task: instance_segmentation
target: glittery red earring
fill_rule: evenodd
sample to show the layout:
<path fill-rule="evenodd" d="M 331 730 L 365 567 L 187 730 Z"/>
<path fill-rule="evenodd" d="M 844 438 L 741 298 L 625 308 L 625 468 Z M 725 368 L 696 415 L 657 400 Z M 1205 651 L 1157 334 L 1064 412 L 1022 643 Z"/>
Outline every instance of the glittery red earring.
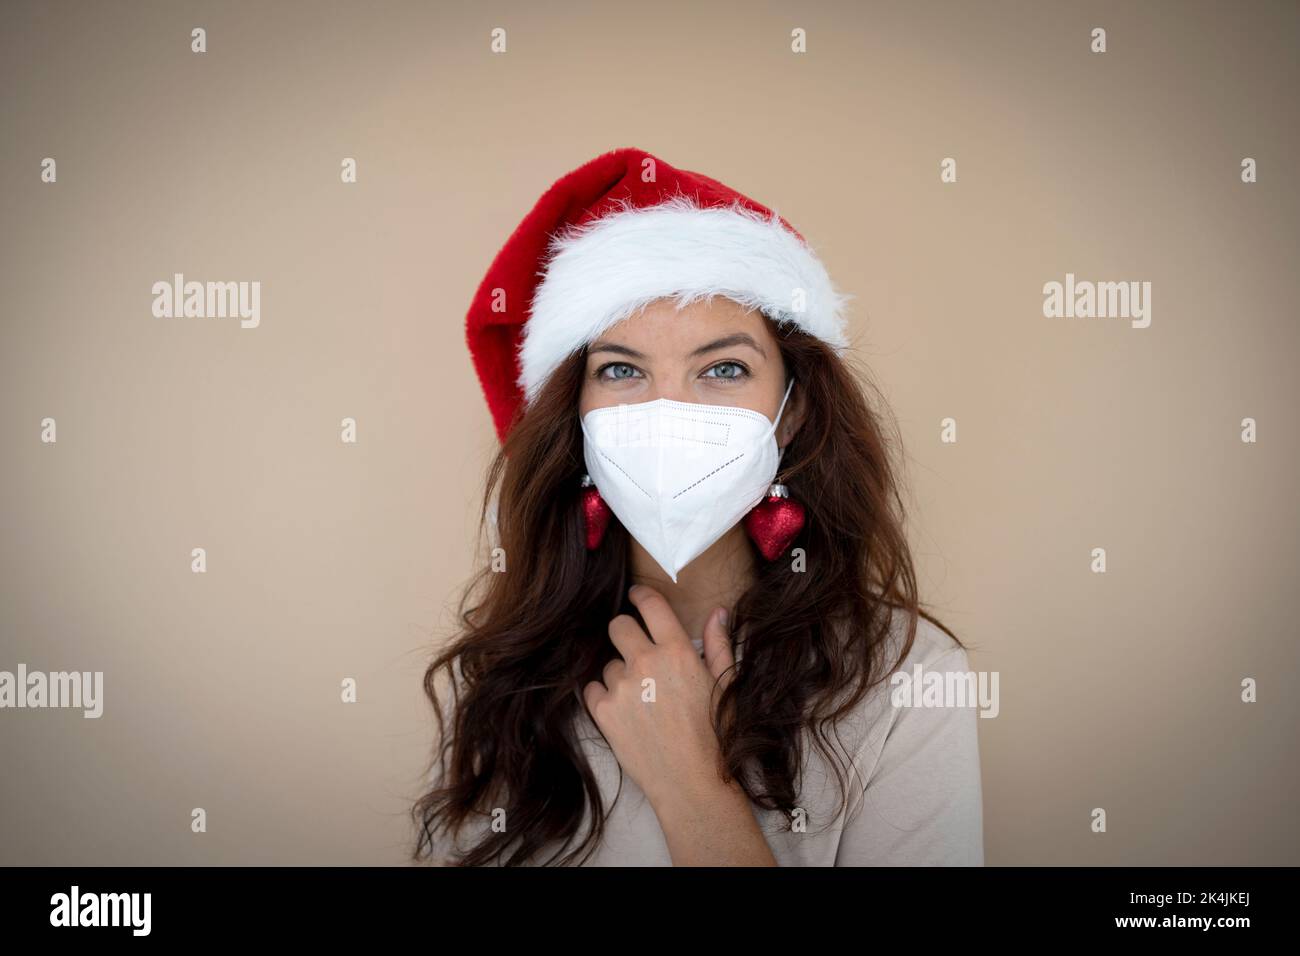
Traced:
<path fill-rule="evenodd" d="M 787 551 L 805 524 L 805 510 L 803 506 L 789 497 L 787 486 L 778 483 L 771 485 L 765 498 L 744 517 L 744 524 L 747 532 L 765 559 L 771 562 Z"/>
<path fill-rule="evenodd" d="M 600 495 L 592 479 L 588 475 L 584 475 L 581 482 L 580 501 L 582 515 L 584 524 L 586 548 L 591 551 L 598 549 L 602 541 L 610 520 L 612 513 L 607 504 Z"/>

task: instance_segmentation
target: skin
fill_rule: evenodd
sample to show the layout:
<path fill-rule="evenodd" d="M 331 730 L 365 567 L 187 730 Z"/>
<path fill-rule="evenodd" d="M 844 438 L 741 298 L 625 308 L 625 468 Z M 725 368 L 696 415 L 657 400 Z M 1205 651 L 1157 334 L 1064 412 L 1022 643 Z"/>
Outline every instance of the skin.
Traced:
<path fill-rule="evenodd" d="M 725 774 L 711 716 L 718 693 L 729 683 L 735 658 L 726 620 L 739 597 L 753 582 L 755 556 L 739 523 L 671 580 L 636 541 L 631 542 L 631 599 L 645 621 L 649 633 L 627 614 L 612 619 L 608 634 L 620 656 L 607 666 L 601 679 L 584 687 L 584 702 L 624 770 L 644 791 L 658 817 L 674 866 L 777 866 L 743 789 Z M 777 342 L 761 315 L 723 297 L 678 309 L 671 300 L 659 300 L 606 332 L 589 349 L 579 412 L 664 398 L 684 402 L 745 407 L 775 419 L 786 385 L 786 371 Z M 796 381 L 775 435 L 784 449 L 803 421 L 803 401 Z M 655 702 L 643 702 L 642 680 L 655 679 Z M 702 659 L 691 643 L 692 638 L 704 641 Z"/>

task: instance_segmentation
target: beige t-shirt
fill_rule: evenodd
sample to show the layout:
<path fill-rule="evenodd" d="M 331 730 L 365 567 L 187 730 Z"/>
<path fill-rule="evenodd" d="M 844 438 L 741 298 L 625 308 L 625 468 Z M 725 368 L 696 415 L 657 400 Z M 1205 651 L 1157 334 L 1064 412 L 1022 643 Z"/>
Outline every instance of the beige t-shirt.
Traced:
<path fill-rule="evenodd" d="M 844 753 L 832 765 L 815 745 L 806 743 L 801 798 L 804 825 L 792 833 L 784 814 L 750 805 L 780 866 L 941 865 L 983 865 L 982 797 L 977 728 L 980 713 L 971 700 L 962 706 L 894 706 L 894 685 L 888 680 L 876 685 L 839 726 L 839 743 L 852 758 L 848 815 L 840 814 L 835 765 L 843 771 Z M 587 714 L 582 710 L 579 739 L 599 784 L 608 815 L 600 845 L 584 864 L 590 866 L 669 866 L 673 864 L 658 819 L 640 787 L 625 774 L 619 796 L 620 772 L 615 756 Z M 924 673 L 970 672 L 967 654 L 945 632 L 922 618 L 918 620 L 916 639 L 906 659 L 895 670 L 914 675 L 918 662 Z M 890 660 L 894 659 L 905 635 L 906 617 L 895 612 Z M 464 846 L 481 824 L 467 825 L 456 844 Z M 435 849 L 444 854 L 450 843 L 444 840 Z M 579 835 L 588 832 L 585 818 Z"/>

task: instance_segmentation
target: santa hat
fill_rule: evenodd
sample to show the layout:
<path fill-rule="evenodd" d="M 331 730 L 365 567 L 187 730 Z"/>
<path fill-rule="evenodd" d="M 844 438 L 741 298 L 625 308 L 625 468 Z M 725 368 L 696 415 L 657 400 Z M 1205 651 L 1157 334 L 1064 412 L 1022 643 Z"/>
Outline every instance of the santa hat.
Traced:
<path fill-rule="evenodd" d="M 726 296 L 777 321 L 792 324 L 841 351 L 848 345 L 843 311 L 848 298 L 836 291 L 824 267 L 801 235 L 775 212 L 710 177 L 673 167 L 643 150 L 627 148 L 606 153 L 562 177 L 545 192 L 498 253 L 476 293 L 467 316 L 467 342 L 500 439 L 504 440 L 517 412 L 535 398 L 551 374 L 569 356 L 656 298 L 675 297 L 679 307 L 712 295 Z"/>

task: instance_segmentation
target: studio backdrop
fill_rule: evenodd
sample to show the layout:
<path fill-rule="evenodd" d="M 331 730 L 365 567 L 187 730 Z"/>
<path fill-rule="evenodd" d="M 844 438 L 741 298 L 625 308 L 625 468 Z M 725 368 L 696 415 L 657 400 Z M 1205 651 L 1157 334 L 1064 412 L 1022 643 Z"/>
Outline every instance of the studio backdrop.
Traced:
<path fill-rule="evenodd" d="M 403 864 L 436 728 L 421 683 L 430 654 L 453 634 L 458 593 L 481 563 L 478 500 L 496 439 L 465 345 L 465 312 L 488 263 L 524 211 L 560 175 L 604 151 L 631 146 L 718 177 L 790 217 L 851 297 L 852 359 L 883 396 L 902 441 L 909 523 L 923 600 L 968 646 L 974 668 L 997 676 L 998 706 L 979 721 L 988 864 L 1294 864 L 1300 861 L 1296 620 L 1300 206 L 1296 186 L 1299 8 L 1292 2 L 1001 3 L 7 3 L 0 10 L 0 180 L 4 303 L 0 332 L 0 672 L 95 675 L 81 701 L 11 697 L 0 713 L 0 862 L 11 864 Z M 187 283 L 231 284 L 226 315 L 185 309 Z"/>

